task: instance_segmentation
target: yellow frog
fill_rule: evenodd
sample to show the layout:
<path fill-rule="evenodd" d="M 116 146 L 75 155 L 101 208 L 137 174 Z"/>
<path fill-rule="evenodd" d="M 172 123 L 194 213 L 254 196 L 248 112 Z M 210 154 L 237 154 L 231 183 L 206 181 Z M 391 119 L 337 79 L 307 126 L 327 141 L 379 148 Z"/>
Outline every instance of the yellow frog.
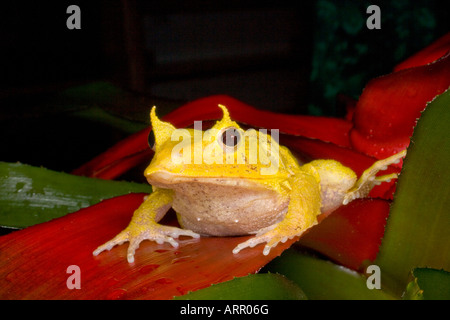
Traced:
<path fill-rule="evenodd" d="M 225 106 L 219 105 L 223 112 L 223 118 L 210 129 L 203 131 L 199 129 L 176 129 L 172 124 L 159 120 L 153 107 L 150 114 L 154 137 L 154 156 L 144 174 L 154 190 L 135 212 L 128 227 L 111 240 L 98 247 L 92 254 L 96 255 L 117 245 L 129 241 L 127 261 L 133 263 L 135 251 L 143 240 L 152 240 L 160 244 L 167 242 L 174 247 L 179 247 L 175 238 L 186 236 L 197 238 L 201 235 L 214 236 L 231 236 L 255 234 L 252 238 L 240 244 L 233 250 L 234 255 L 244 248 L 266 243 L 262 253 L 266 255 L 279 243 L 300 235 L 316 224 L 318 215 L 332 210 L 355 199 L 367 196 L 373 186 L 397 177 L 397 173 L 376 177 L 378 171 L 386 169 L 388 165 L 398 162 L 405 155 L 405 151 L 376 162 L 357 179 L 357 175 L 349 168 L 334 160 L 317 160 L 301 165 L 286 147 L 280 146 L 274 137 L 275 129 L 270 136 L 267 131 L 250 129 L 245 131 L 231 119 Z M 180 225 L 183 229 L 162 225 L 158 223 L 171 207 L 175 210 Z"/>

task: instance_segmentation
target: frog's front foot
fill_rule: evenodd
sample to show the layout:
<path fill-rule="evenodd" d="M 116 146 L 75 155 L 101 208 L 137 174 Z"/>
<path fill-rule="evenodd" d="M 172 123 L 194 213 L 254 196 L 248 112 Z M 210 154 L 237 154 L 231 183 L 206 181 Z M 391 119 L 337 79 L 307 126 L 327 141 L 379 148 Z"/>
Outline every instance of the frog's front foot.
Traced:
<path fill-rule="evenodd" d="M 404 150 L 392 156 L 382 160 L 376 161 L 371 167 L 364 171 L 360 178 L 356 182 L 354 186 L 347 192 L 344 198 L 342 203 L 345 205 L 355 199 L 366 197 L 374 186 L 382 183 L 383 182 L 388 182 L 398 177 L 398 174 L 394 173 L 386 175 L 380 176 L 375 176 L 379 171 L 386 170 L 388 166 L 392 164 L 397 163 L 406 155 L 406 150 Z"/>
<path fill-rule="evenodd" d="M 292 239 L 293 237 L 301 235 L 301 232 L 297 234 L 293 233 L 291 234 L 287 234 L 280 232 L 276 225 L 274 225 L 269 227 L 262 229 L 252 238 L 236 246 L 233 250 L 233 254 L 239 253 L 242 249 L 247 248 L 252 248 L 259 244 L 263 243 L 267 243 L 263 250 L 263 255 L 268 255 L 271 249 L 277 246 L 279 242 L 285 243 L 288 239 Z"/>
<path fill-rule="evenodd" d="M 156 224 L 143 230 L 142 227 L 130 225 L 111 240 L 100 246 L 92 254 L 96 256 L 105 250 L 109 250 L 116 245 L 119 245 L 127 241 L 130 243 L 127 252 L 127 259 L 129 263 L 133 263 L 135 251 L 143 240 L 151 240 L 161 244 L 165 242 L 171 244 L 174 248 L 178 248 L 178 242 L 173 238 L 177 238 L 180 236 L 188 236 L 199 239 L 200 235 L 190 230 L 186 230 L 174 227 L 166 226 Z"/>

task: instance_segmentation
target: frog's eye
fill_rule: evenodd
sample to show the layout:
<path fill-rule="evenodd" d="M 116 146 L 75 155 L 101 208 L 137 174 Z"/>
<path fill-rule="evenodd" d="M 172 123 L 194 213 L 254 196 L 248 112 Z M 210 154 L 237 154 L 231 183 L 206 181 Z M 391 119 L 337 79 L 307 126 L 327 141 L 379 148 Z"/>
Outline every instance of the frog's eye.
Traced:
<path fill-rule="evenodd" d="M 223 147 L 228 148 L 232 148 L 236 147 L 239 143 L 241 139 L 241 134 L 237 128 L 233 127 L 229 127 L 225 129 L 220 132 L 218 139 L 220 143 L 221 143 Z"/>
<path fill-rule="evenodd" d="M 153 151 L 155 150 L 155 137 L 153 129 L 151 130 L 150 131 L 148 137 L 148 144 Z"/>

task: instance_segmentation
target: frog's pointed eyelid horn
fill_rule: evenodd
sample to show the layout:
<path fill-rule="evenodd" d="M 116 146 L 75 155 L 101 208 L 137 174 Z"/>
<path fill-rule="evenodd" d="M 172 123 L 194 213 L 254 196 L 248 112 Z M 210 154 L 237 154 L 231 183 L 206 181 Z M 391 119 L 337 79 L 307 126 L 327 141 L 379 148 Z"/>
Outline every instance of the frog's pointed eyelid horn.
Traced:
<path fill-rule="evenodd" d="M 151 108 L 150 115 L 150 120 L 153 127 L 158 121 L 162 121 L 157 117 L 156 112 L 156 106 L 154 106 Z"/>
<path fill-rule="evenodd" d="M 177 129 L 171 124 L 167 122 L 162 121 L 157 117 L 156 112 L 156 106 L 153 106 L 150 113 L 150 119 L 152 126 L 152 130 L 154 134 L 155 145 L 154 148 L 159 148 L 157 147 L 166 141 L 171 138 L 172 132 Z"/>
<path fill-rule="evenodd" d="M 231 121 L 231 119 L 228 111 L 226 107 L 227 106 L 221 105 L 223 104 L 218 104 L 218 107 L 222 109 L 223 113 L 223 115 L 222 122 L 223 120 L 227 121 Z"/>

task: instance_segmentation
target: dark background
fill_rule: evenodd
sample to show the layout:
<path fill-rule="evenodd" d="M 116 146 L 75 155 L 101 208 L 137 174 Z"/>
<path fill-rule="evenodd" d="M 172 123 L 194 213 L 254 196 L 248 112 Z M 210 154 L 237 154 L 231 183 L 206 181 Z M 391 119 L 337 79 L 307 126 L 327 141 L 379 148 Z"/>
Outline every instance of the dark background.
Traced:
<path fill-rule="evenodd" d="M 187 101 L 213 94 L 227 94 L 259 108 L 288 113 L 342 116 L 344 112 L 335 102 L 337 94 L 342 93 L 354 98 L 358 97 L 368 80 L 391 71 L 395 64 L 406 58 L 449 31 L 448 16 L 444 1 L 407 0 L 393 1 L 375 1 L 325 0 L 293 2 L 273 1 L 171 1 L 114 0 L 92 1 L 4 1 L 1 6 L 0 33 L 1 54 L 0 67 L 0 141 L 2 148 L 0 161 L 20 161 L 59 170 L 71 170 L 129 133 L 117 132 L 106 125 L 69 119 L 65 111 L 88 105 L 93 101 L 102 108 L 108 108 L 96 99 L 105 92 L 92 91 L 87 101 L 84 91 L 81 101 L 67 97 L 55 103 L 54 97 L 65 90 L 96 81 L 106 81 L 126 92 L 128 98 L 115 103 L 115 113 L 124 116 L 147 117 L 149 104 L 157 101 L 166 112 Z M 381 9 L 381 30 L 367 30 L 366 25 L 366 7 L 376 3 Z M 66 29 L 67 6 L 77 4 L 81 10 L 81 30 Z"/>

